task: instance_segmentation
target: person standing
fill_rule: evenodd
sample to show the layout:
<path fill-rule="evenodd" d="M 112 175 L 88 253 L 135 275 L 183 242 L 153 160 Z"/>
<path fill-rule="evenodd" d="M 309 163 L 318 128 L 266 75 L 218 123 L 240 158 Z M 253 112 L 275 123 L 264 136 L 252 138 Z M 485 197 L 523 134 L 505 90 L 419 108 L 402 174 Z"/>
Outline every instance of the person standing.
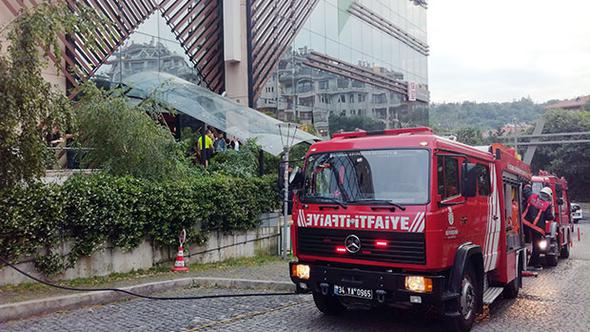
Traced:
<path fill-rule="evenodd" d="M 539 269 L 541 268 L 541 264 L 539 256 L 540 252 L 539 244 L 541 240 L 545 238 L 545 226 L 547 221 L 555 220 L 552 211 L 552 191 L 548 186 L 541 189 L 538 195 L 532 192 L 531 187 L 527 187 L 523 190 L 524 198 L 526 201 L 526 208 L 523 214 L 523 224 L 529 236 L 527 237 L 532 241 L 533 247 L 533 251 L 531 257 L 530 264 Z"/>
<path fill-rule="evenodd" d="M 217 138 L 215 141 L 214 146 L 215 152 L 225 152 L 227 148 L 226 146 L 226 142 L 224 138 L 222 133 L 218 133 Z"/>
<path fill-rule="evenodd" d="M 213 146 L 212 132 L 208 129 L 206 132 L 205 136 L 200 135 L 197 140 L 197 151 L 199 151 L 200 152 L 201 160 L 204 160 L 204 164 L 206 168 L 208 165 L 208 160 L 211 158 Z M 205 148 L 203 151 L 203 136 L 205 139 Z"/>

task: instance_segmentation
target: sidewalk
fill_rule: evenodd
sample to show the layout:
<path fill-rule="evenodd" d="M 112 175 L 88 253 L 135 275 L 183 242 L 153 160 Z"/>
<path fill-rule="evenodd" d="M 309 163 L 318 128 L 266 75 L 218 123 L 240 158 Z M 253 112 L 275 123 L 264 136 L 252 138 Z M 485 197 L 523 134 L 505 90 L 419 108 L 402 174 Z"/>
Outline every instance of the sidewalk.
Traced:
<path fill-rule="evenodd" d="M 140 271 L 124 274 L 114 274 L 109 276 L 60 282 L 58 284 L 74 287 L 87 288 L 119 288 L 145 284 L 156 283 L 165 281 L 176 280 L 198 277 L 241 279 L 289 282 L 288 267 L 288 262 L 277 257 L 265 256 L 258 256 L 249 258 L 233 259 L 219 263 L 205 264 L 190 264 L 190 272 L 184 273 L 174 273 L 168 271 L 169 267 L 164 266 L 145 271 Z M 35 283 L 0 287 L 0 305 L 8 304 L 74 294 L 80 294 L 80 292 L 63 290 Z"/>

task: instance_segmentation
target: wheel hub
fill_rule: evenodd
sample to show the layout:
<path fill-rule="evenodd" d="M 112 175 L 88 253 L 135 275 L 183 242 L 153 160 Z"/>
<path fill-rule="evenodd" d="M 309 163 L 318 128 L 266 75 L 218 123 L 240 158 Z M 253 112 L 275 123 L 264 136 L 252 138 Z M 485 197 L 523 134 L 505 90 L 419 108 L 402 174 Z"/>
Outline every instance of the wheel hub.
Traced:
<path fill-rule="evenodd" d="M 475 308 L 475 290 L 471 282 L 465 277 L 462 282 L 462 287 L 461 291 L 460 304 L 461 307 L 460 310 L 464 319 L 466 320 L 470 319 L 474 312 Z"/>

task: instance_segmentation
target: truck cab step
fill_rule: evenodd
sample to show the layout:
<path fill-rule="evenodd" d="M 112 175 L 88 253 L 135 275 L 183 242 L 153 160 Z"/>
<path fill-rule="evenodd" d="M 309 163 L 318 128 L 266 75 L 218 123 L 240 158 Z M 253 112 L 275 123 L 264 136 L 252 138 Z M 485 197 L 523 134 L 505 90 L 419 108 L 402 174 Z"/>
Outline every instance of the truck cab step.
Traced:
<path fill-rule="evenodd" d="M 483 299 L 483 303 L 486 304 L 490 304 L 495 301 L 496 298 L 503 292 L 504 288 L 502 287 L 490 287 L 484 292 Z"/>

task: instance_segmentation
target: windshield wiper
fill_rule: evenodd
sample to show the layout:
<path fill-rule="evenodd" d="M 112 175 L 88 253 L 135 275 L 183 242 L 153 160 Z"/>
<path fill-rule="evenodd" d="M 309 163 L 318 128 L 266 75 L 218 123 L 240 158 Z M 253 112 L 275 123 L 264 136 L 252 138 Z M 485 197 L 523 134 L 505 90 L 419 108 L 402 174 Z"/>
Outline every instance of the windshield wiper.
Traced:
<path fill-rule="evenodd" d="M 401 205 L 390 200 L 378 199 L 358 199 L 356 200 L 348 201 L 348 203 L 368 203 L 387 204 L 397 208 L 403 211 L 407 210 L 406 209 L 405 207 Z"/>
<path fill-rule="evenodd" d="M 311 199 L 318 200 L 324 200 L 329 201 L 335 203 L 345 209 L 349 206 L 343 201 L 335 198 L 329 197 L 315 197 Z"/>

